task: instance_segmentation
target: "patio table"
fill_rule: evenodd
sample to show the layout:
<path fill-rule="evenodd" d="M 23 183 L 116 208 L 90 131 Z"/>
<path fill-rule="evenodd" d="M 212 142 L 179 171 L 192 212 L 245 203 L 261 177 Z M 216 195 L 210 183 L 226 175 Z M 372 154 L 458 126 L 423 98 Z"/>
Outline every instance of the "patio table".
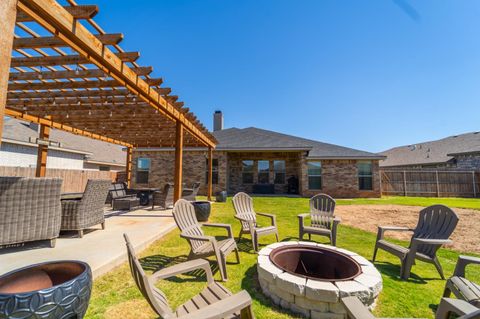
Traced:
<path fill-rule="evenodd" d="M 143 187 L 145 188 L 135 188 L 136 193 L 137 191 L 137 196 L 140 200 L 140 205 L 145 206 L 150 205 L 151 203 L 153 193 L 160 190 L 160 188 L 147 188 Z"/>

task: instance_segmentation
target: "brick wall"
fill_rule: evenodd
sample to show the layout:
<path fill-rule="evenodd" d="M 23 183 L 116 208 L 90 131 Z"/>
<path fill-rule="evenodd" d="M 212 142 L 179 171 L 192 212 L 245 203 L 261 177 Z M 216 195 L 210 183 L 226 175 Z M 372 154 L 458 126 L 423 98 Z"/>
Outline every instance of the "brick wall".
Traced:
<path fill-rule="evenodd" d="M 471 154 L 473 155 L 464 155 L 456 156 L 456 165 L 458 169 L 471 170 L 480 170 L 480 154 L 474 154 L 476 155 Z"/>

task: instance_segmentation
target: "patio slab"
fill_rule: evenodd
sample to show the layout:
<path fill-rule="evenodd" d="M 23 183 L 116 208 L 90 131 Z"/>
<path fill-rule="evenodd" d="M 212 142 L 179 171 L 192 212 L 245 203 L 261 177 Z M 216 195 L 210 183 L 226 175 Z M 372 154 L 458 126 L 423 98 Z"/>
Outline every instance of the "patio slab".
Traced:
<path fill-rule="evenodd" d="M 0 275 L 12 270 L 32 264 L 48 261 L 59 260 L 80 260 L 88 263 L 92 269 L 94 278 L 99 277 L 127 260 L 127 257 L 123 233 L 127 233 L 136 251 L 141 251 L 176 227 L 170 210 L 161 211 L 138 210 L 130 212 L 106 212 L 106 229 L 102 231 L 99 224 L 94 230 L 86 231 L 83 238 L 76 237 L 76 233 L 62 233 L 57 240 L 55 248 L 50 248 L 46 242 L 30 243 L 22 247 L 0 249 Z"/>

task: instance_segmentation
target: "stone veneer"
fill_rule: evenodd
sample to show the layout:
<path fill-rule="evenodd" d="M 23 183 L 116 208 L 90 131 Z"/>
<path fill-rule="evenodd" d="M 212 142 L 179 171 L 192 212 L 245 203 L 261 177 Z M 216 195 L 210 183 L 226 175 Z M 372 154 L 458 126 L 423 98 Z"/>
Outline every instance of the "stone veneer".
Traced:
<path fill-rule="evenodd" d="M 375 306 L 376 300 L 382 288 L 382 277 L 374 265 L 360 255 L 341 248 L 310 242 L 301 242 L 292 241 L 272 244 L 262 249 L 259 253 L 257 266 L 258 278 L 263 293 L 271 299 L 276 304 L 283 308 L 308 318 L 319 319 L 347 319 L 346 310 L 340 302 L 340 298 L 348 296 L 356 296 L 372 310 Z M 293 275 L 284 271 L 276 266 L 270 261 L 269 254 L 275 248 L 285 245 L 297 245 L 300 244 L 317 246 L 336 250 L 350 256 L 359 263 L 363 272 L 352 280 L 332 282 L 315 280 Z"/>
<path fill-rule="evenodd" d="M 308 190 L 307 162 L 307 152 L 294 151 L 290 152 L 265 152 L 236 152 L 214 151 L 214 158 L 218 159 L 218 184 L 213 184 L 213 193 L 226 190 L 231 194 L 241 191 L 251 193 L 253 184 L 242 184 L 242 160 L 254 160 L 254 182 L 257 178 L 257 171 L 256 167 L 258 160 L 285 160 L 286 168 L 286 180 L 292 175 L 298 176 L 299 180 L 300 195 L 310 197 L 318 193 L 323 192 L 335 198 L 376 197 L 381 197 L 378 159 L 373 161 L 373 190 L 362 191 L 358 190 L 357 160 L 322 160 L 322 190 Z M 161 150 L 135 150 L 133 156 L 132 187 L 161 187 L 168 182 L 173 183 L 174 177 L 174 152 Z M 207 152 L 202 150 L 185 150 L 183 158 L 183 183 L 189 186 L 196 182 L 201 182 L 200 194 L 205 195 L 207 190 L 206 171 L 206 164 Z M 151 158 L 151 170 L 149 176 L 149 182 L 145 184 L 136 184 L 136 162 L 139 157 Z M 275 186 L 275 193 L 284 194 L 287 190 L 287 183 Z M 270 167 L 270 182 L 273 183 L 274 177 L 273 167 Z"/>

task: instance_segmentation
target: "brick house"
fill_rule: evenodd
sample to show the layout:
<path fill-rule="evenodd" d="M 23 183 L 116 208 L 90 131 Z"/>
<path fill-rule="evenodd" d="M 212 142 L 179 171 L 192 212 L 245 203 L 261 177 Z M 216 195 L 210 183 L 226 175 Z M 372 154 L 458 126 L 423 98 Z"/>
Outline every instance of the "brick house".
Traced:
<path fill-rule="evenodd" d="M 372 153 L 306 139 L 252 127 L 243 129 L 235 128 L 223 129 L 223 118 L 221 112 L 214 113 L 214 135 L 218 142 L 213 159 L 213 193 L 226 189 L 230 195 L 237 192 L 286 194 L 289 189 L 289 179 L 298 182 L 298 195 L 309 196 L 321 192 L 325 192 L 336 198 L 371 197 L 380 197 L 379 160 L 384 159 L 384 156 Z M 174 162 L 174 150 L 165 148 L 139 148 L 134 151 L 133 158 L 132 187 L 160 187 L 168 182 L 173 182 Z M 183 182 L 188 186 L 198 181 L 202 184 L 200 193 L 206 194 L 207 176 L 207 149 L 195 148 L 185 148 L 183 159 Z"/>

